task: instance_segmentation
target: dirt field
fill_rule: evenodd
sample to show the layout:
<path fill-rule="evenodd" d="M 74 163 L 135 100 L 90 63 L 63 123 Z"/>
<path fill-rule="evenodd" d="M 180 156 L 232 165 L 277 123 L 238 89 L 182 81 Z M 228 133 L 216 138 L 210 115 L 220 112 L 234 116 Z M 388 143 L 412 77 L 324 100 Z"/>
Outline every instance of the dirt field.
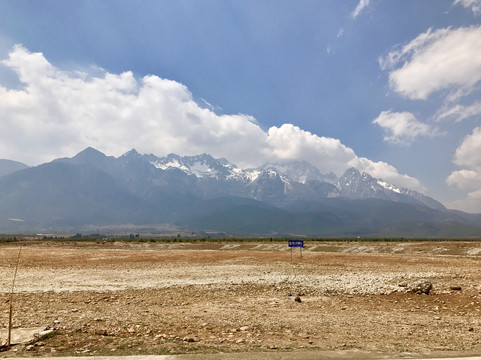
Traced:
<path fill-rule="evenodd" d="M 32 344 L 19 345 L 0 353 L 0 357 L 63 355 L 111 355 L 278 351 L 359 350 L 395 354 L 461 351 L 470 354 L 481 353 L 481 242 L 381 243 L 332 243 L 306 242 L 301 263 L 298 250 L 294 251 L 293 262 L 286 243 L 268 242 L 262 243 L 69 243 L 44 242 L 30 243 L 22 247 L 14 299 L 14 328 L 43 327 L 55 330 L 48 337 Z M 19 244 L 2 244 L 0 248 L 0 328 L 6 328 L 8 321 L 9 295 Z M 409 293 L 411 284 L 422 278 L 432 281 L 433 289 L 428 296 Z"/>

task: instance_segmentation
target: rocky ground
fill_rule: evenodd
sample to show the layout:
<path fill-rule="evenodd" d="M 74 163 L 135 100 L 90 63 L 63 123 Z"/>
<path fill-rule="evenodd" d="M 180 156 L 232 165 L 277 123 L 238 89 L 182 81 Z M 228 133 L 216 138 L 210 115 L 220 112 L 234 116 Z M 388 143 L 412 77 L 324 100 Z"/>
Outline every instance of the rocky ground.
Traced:
<path fill-rule="evenodd" d="M 13 304 L 14 328 L 44 327 L 54 331 L 30 344 L 21 344 L 0 353 L 0 357 L 63 355 L 110 355 L 277 351 L 359 350 L 397 354 L 448 351 L 481 353 L 481 242 L 331 243 L 307 242 L 301 258 L 297 249 L 291 255 L 287 243 L 267 242 L 260 243 L 122 243 L 90 243 L 28 242 L 22 247 Z M 19 244 L 0 244 L 0 328 L 7 327 L 10 291 Z M 412 286 L 421 279 L 427 280 L 433 287 L 428 294 L 417 295 Z"/>

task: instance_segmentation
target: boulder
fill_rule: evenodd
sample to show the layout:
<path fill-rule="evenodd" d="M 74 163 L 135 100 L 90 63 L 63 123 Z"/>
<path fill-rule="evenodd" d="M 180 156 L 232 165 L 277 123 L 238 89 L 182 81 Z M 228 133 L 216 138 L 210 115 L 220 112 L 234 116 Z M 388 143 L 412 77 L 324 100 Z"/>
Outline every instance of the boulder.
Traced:
<path fill-rule="evenodd" d="M 429 294 L 433 287 L 432 283 L 429 280 L 425 279 L 419 279 L 411 284 L 409 288 L 410 291 L 417 294 Z"/>
<path fill-rule="evenodd" d="M 16 328 L 12 329 L 11 334 L 11 345 L 20 344 L 26 344 L 31 343 L 35 341 L 40 340 L 41 337 L 50 335 L 54 330 L 44 328 L 46 327 L 42 327 L 40 328 Z M 6 346 L 7 341 L 8 333 L 7 329 L 0 329 L 0 347 Z"/>

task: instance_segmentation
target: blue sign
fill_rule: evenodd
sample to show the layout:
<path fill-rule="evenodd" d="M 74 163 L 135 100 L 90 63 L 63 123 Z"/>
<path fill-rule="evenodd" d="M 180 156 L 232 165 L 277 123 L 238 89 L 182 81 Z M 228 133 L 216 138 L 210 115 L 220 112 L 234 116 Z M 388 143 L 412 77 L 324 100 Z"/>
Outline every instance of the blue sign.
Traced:
<path fill-rule="evenodd" d="M 288 246 L 291 247 L 302 247 L 300 248 L 304 247 L 303 245 L 303 241 L 301 240 L 289 240 L 288 242 Z"/>

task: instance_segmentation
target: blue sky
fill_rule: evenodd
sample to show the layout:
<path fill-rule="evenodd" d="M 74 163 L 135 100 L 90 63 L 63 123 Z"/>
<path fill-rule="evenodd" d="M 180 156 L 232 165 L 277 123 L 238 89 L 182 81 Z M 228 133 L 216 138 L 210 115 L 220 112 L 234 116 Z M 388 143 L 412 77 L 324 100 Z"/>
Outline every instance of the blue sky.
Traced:
<path fill-rule="evenodd" d="M 245 167 L 286 159 L 305 159 L 324 172 L 334 171 L 339 175 L 351 165 L 396 184 L 419 190 L 445 203 L 448 207 L 481 212 L 481 0 L 421 0 L 211 1 L 46 1 L 0 0 L 0 120 L 3 130 L 0 134 L 0 157 L 35 165 L 62 156 L 71 156 L 88 146 L 93 146 L 108 154 L 117 156 L 135 147 L 139 152 L 192 154 L 207 152 Z"/>

